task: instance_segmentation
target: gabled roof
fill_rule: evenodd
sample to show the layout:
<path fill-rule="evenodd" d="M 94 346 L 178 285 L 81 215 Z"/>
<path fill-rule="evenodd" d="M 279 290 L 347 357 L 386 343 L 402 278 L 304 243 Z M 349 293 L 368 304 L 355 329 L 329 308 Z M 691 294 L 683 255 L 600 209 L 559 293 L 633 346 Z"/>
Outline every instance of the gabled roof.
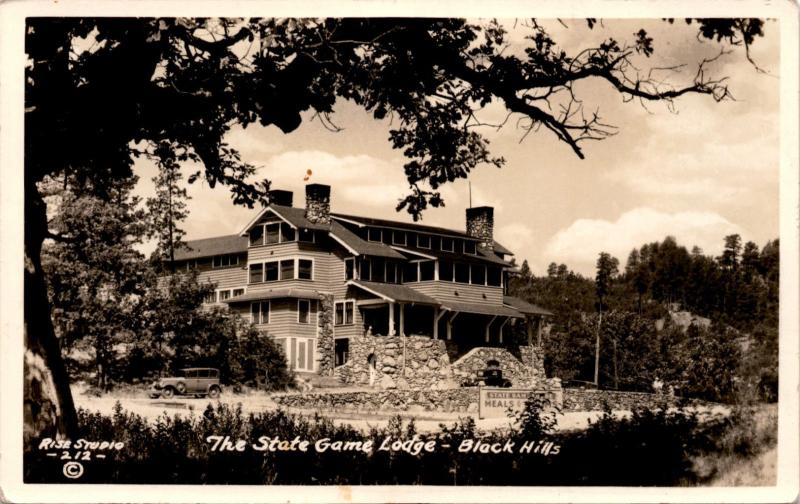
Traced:
<path fill-rule="evenodd" d="M 391 228 L 408 231 L 435 234 L 450 237 L 465 239 L 475 241 L 480 241 L 463 231 L 446 228 L 406 222 L 357 216 L 335 213 L 331 213 L 332 218 L 362 226 Z M 494 240 L 494 249 L 501 254 L 510 255 L 514 253 Z"/>
<path fill-rule="evenodd" d="M 221 301 L 230 304 L 234 303 L 285 298 L 310 299 L 321 299 L 321 294 L 317 291 L 308 289 L 288 288 L 280 288 L 262 291 L 253 291 Z"/>
<path fill-rule="evenodd" d="M 191 240 L 186 242 L 187 246 L 175 250 L 175 260 L 185 260 L 211 256 L 246 252 L 248 247 L 248 238 L 237 235 L 227 235 L 223 236 L 196 240 Z"/>
<path fill-rule="evenodd" d="M 330 230 L 330 234 L 333 239 L 341 244 L 351 252 L 357 255 L 365 255 L 389 258 L 398 259 L 405 259 L 404 255 L 390 247 L 382 243 L 374 242 L 369 242 L 364 240 L 338 222 L 332 221 Z"/>
<path fill-rule="evenodd" d="M 406 286 L 398 284 L 381 283 L 357 280 L 351 280 L 346 283 L 358 288 L 391 302 L 402 302 L 432 305 L 438 306 L 440 303 L 435 299 Z"/>
<path fill-rule="evenodd" d="M 516 297 L 510 296 L 504 296 L 503 299 L 504 304 L 509 306 L 525 314 L 532 314 L 548 316 L 552 316 L 553 313 L 543 308 Z"/>
<path fill-rule="evenodd" d="M 324 230 L 326 231 L 330 229 L 330 224 L 322 224 L 309 221 L 305 216 L 305 209 L 271 204 L 260 211 L 240 232 L 240 236 L 246 235 L 251 227 L 261 220 L 266 213 L 272 213 L 291 225 L 296 228 L 302 228 L 314 230 Z"/>

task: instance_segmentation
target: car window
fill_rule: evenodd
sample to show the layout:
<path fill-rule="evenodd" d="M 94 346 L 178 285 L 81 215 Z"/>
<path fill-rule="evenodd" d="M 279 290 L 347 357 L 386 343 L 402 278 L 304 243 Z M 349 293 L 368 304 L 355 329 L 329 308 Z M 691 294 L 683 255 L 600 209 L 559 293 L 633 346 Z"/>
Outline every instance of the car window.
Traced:
<path fill-rule="evenodd" d="M 208 371 L 206 370 L 199 370 L 198 373 L 198 378 L 207 378 L 208 376 Z"/>
<path fill-rule="evenodd" d="M 196 371 L 190 370 L 184 372 L 184 376 L 187 378 L 194 378 L 196 375 Z"/>
<path fill-rule="evenodd" d="M 218 378 L 219 372 L 218 370 L 210 370 L 210 377 L 214 378 Z"/>

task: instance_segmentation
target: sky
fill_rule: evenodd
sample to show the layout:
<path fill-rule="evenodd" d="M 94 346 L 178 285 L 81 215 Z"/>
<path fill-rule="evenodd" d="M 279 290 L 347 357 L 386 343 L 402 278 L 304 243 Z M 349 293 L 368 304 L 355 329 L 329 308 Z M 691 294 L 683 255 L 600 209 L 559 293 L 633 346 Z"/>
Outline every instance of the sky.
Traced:
<path fill-rule="evenodd" d="M 742 46 L 707 67 L 717 75 L 725 75 L 734 100 L 717 103 L 710 96 L 686 95 L 675 101 L 674 111 L 662 103 L 627 102 L 605 82 L 590 79 L 575 88 L 588 110 L 599 108 L 603 120 L 617 127 L 617 134 L 602 141 L 583 143 L 585 159 L 579 159 L 567 145 L 544 130 L 524 136 L 511 119 L 502 129 L 482 128 L 493 155 L 506 158 L 504 167 L 480 166 L 470 177 L 473 206 L 488 205 L 495 208 L 495 239 L 515 252 L 518 264 L 526 259 L 534 273 L 543 274 L 550 262 L 564 263 L 574 271 L 593 277 L 597 255 L 603 250 L 618 258 L 623 265 L 632 248 L 672 235 L 687 248 L 697 245 L 708 255 L 720 254 L 724 236 L 735 232 L 761 246 L 778 236 L 779 216 L 779 23 L 767 20 L 764 38 L 757 39 L 750 52 L 762 73 L 746 60 Z M 411 222 L 409 215 L 394 208 L 409 189 L 403 173 L 404 156 L 389 145 L 389 120 L 378 121 L 351 103 L 339 102 L 332 119 L 343 131 L 332 132 L 308 115 L 299 129 L 286 135 L 274 127 L 251 126 L 232 130 L 225 140 L 242 153 L 242 159 L 258 167 L 255 179 L 270 179 L 274 188 L 294 190 L 294 206 L 304 206 L 304 184 L 315 182 L 332 185 L 332 211 Z M 630 42 L 641 27 L 654 38 L 654 56 L 636 60 L 639 69 L 687 64 L 679 73 L 661 75 L 676 83 L 692 82 L 699 60 L 717 55 L 721 44 L 696 39 L 697 25 L 669 24 L 660 20 L 605 20 L 590 31 L 582 20 L 543 21 L 558 45 L 571 55 L 610 37 Z M 239 232 L 258 210 L 234 206 L 225 187 L 209 188 L 204 182 L 188 185 L 190 215 L 184 225 L 189 240 Z M 442 187 L 446 207 L 425 210 L 423 223 L 463 230 L 469 199 L 469 184 L 464 180 Z M 140 178 L 136 193 L 144 197 L 152 196 L 156 167 L 141 158 L 134 167 Z M 526 28 L 513 20 L 500 20 L 509 28 L 510 52 L 521 54 Z M 501 105 L 492 102 L 478 116 L 486 122 L 501 122 L 506 114 Z"/>

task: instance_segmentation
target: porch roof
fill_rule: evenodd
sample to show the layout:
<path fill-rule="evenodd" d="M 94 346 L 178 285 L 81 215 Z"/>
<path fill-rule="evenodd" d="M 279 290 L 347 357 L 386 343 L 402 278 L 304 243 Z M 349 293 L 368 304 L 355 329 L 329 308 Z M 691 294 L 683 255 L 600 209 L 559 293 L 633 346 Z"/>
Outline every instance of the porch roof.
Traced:
<path fill-rule="evenodd" d="M 525 314 L 532 314 L 536 315 L 553 316 L 552 312 L 543 308 L 516 297 L 510 296 L 504 296 L 503 299 L 504 304 L 509 306 Z"/>
<path fill-rule="evenodd" d="M 523 318 L 524 316 L 520 311 L 505 305 L 480 304 L 446 301 L 441 301 L 441 308 L 450 311 L 496 316 L 503 316 L 517 318 Z"/>
<path fill-rule="evenodd" d="M 318 291 L 306 289 L 288 288 L 281 288 L 269 290 L 250 292 L 221 301 L 230 304 L 242 302 L 256 301 L 283 298 L 312 299 L 321 299 L 321 295 Z"/>
<path fill-rule="evenodd" d="M 355 254 L 400 259 L 405 259 L 405 256 L 385 244 L 377 242 L 369 242 L 364 240 L 354 233 L 336 221 L 332 221 L 331 224 L 330 234 L 332 238 L 340 243 Z"/>
<path fill-rule="evenodd" d="M 351 280 L 346 283 L 358 288 L 391 302 L 398 302 L 422 304 L 438 306 L 440 303 L 435 299 L 422 293 L 403 285 L 397 284 L 380 283 L 358 280 Z"/>

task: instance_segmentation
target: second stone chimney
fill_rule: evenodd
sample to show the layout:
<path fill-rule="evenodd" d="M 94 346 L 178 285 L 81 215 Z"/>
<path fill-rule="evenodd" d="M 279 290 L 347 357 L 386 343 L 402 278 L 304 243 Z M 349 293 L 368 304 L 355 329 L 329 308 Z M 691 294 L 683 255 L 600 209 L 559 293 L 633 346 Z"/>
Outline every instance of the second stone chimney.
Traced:
<path fill-rule="evenodd" d="M 277 189 L 273 190 L 270 190 L 268 194 L 269 199 L 269 203 L 275 205 L 291 207 L 293 202 L 293 192 L 286 190 Z"/>
<path fill-rule="evenodd" d="M 466 208 L 466 231 L 467 235 L 480 240 L 480 247 L 486 250 L 493 251 L 494 247 L 493 232 L 494 219 L 493 218 L 493 207 L 486 206 Z"/>
<path fill-rule="evenodd" d="M 330 215 L 330 191 L 331 189 L 329 185 L 317 184 L 306 184 L 306 200 L 305 217 L 311 222 L 319 224 L 329 224 L 331 220 Z"/>

